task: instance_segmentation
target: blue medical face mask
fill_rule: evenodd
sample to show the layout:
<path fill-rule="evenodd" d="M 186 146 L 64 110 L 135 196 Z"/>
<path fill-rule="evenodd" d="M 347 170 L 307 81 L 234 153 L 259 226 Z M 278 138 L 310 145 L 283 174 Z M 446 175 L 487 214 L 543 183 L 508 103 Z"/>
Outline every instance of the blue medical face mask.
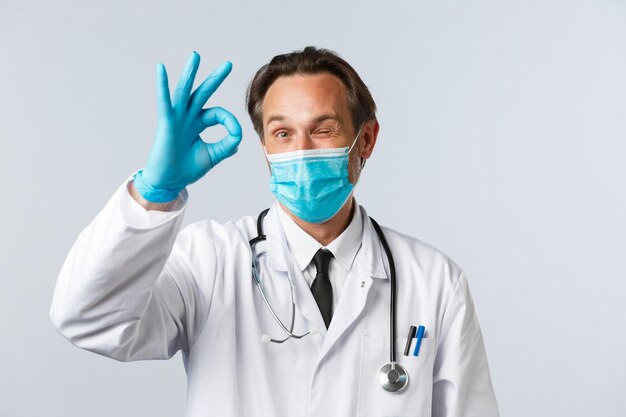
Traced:
<path fill-rule="evenodd" d="M 271 169 L 270 190 L 287 209 L 299 218 L 310 223 L 323 223 L 335 216 L 348 199 L 354 187 L 348 180 L 348 168 L 349 154 L 358 139 L 363 125 L 361 125 L 355 139 L 350 147 L 313 149 L 273 154 L 266 154 Z"/>

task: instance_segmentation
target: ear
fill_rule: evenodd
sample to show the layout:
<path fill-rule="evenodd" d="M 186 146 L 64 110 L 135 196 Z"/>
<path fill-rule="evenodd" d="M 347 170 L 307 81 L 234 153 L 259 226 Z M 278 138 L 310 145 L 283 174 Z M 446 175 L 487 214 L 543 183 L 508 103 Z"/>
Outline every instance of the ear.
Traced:
<path fill-rule="evenodd" d="M 363 142 L 364 144 L 361 150 L 361 157 L 364 159 L 368 159 L 371 155 L 373 151 L 377 138 L 380 127 L 378 121 L 374 120 L 366 123 L 363 129 L 364 130 L 363 137 Z"/>

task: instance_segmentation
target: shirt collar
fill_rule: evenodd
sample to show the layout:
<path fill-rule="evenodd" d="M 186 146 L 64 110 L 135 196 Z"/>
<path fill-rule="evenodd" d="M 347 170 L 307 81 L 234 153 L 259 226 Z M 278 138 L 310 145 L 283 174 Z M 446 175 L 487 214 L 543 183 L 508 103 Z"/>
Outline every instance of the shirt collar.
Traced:
<path fill-rule="evenodd" d="M 341 267 L 347 271 L 351 269 L 355 257 L 361 245 L 363 233 L 363 221 L 361 211 L 355 199 L 353 202 L 354 206 L 352 218 L 347 228 L 325 248 L 332 252 L 335 258 Z M 317 251 L 324 247 L 296 224 L 292 218 L 285 212 L 282 206 L 278 205 L 278 216 L 280 220 L 288 246 L 297 263 L 301 271 L 304 271 Z"/>
<path fill-rule="evenodd" d="M 363 226 L 361 248 L 357 253 L 355 258 L 360 258 L 360 264 L 372 278 L 387 279 L 390 277 L 390 269 L 381 243 L 375 231 L 367 212 L 362 206 L 358 206 L 362 220 Z M 276 200 L 267 214 L 264 228 L 267 238 L 267 263 L 268 267 L 277 271 L 288 272 L 287 261 L 288 263 L 287 254 L 289 250 L 283 229 L 280 223 L 279 216 L 281 209 Z"/>

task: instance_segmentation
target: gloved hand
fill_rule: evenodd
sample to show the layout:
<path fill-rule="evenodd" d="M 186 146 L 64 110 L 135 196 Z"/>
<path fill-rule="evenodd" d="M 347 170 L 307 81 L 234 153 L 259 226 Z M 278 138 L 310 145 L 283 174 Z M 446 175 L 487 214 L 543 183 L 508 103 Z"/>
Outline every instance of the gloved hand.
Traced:
<path fill-rule="evenodd" d="M 146 166 L 137 172 L 134 178 L 134 185 L 137 190 L 146 200 L 156 203 L 164 203 L 176 199 L 180 191 L 202 177 L 219 162 L 235 153 L 242 138 L 241 126 L 233 114 L 220 107 L 202 108 L 206 101 L 216 90 L 231 71 L 232 64 L 226 61 L 201 83 L 195 91 L 190 94 L 200 60 L 199 54 L 194 51 L 188 61 L 174 93 L 173 99 L 170 99 L 167 74 L 163 63 L 157 66 L 158 125 L 155 140 Z M 220 124 L 226 128 L 228 135 L 216 143 L 205 143 L 199 135 L 207 127 Z"/>

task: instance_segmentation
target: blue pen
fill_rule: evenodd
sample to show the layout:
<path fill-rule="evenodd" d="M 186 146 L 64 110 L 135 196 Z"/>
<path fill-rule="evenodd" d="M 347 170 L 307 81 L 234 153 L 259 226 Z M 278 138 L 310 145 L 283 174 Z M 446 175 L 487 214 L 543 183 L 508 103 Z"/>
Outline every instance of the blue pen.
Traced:
<path fill-rule="evenodd" d="M 421 325 L 420 325 L 417 330 L 417 334 L 416 339 L 417 337 L 416 343 L 413 354 L 413 356 L 418 356 L 421 343 L 422 340 L 425 332 L 425 327 Z"/>

